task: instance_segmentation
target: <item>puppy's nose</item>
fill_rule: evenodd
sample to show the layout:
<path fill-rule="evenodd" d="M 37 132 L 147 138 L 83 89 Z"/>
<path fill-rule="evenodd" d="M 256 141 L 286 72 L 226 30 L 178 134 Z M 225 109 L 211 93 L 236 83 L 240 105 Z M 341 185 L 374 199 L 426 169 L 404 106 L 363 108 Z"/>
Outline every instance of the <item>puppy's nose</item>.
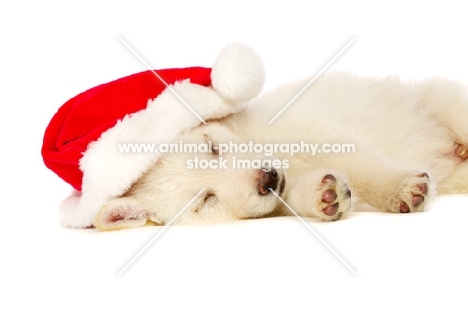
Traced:
<path fill-rule="evenodd" d="M 258 178 L 257 183 L 258 194 L 263 195 L 265 195 L 269 193 L 269 188 L 276 190 L 278 183 L 278 177 L 277 173 L 275 169 L 272 168 L 268 171 L 260 170 L 260 173 Z"/>

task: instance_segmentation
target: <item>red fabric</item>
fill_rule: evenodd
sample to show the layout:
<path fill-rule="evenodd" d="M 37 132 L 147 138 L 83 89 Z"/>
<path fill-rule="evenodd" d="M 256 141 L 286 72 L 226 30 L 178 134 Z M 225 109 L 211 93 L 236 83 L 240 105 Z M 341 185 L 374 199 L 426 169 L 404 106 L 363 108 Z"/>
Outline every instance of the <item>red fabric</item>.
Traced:
<path fill-rule="evenodd" d="M 145 71 L 94 87 L 80 94 L 66 102 L 53 117 L 45 131 L 42 149 L 42 155 L 45 165 L 77 190 L 81 190 L 83 173 L 79 168 L 79 162 L 89 143 L 98 139 L 102 133 L 115 125 L 117 121 L 121 119 L 126 115 L 146 108 L 148 99 L 154 99 L 165 89 L 165 85 L 150 71 Z M 195 67 L 186 68 L 166 69 L 155 71 L 169 84 L 173 84 L 177 81 L 188 79 L 193 83 L 208 86 L 212 83 L 210 78 L 211 68 Z"/>

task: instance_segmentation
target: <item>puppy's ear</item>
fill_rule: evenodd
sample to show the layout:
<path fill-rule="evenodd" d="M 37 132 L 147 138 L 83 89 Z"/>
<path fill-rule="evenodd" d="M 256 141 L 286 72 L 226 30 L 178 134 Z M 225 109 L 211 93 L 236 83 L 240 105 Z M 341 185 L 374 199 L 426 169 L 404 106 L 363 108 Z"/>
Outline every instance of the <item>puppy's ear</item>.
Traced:
<path fill-rule="evenodd" d="M 139 201 L 132 197 L 122 197 L 111 201 L 102 207 L 99 213 L 96 215 L 94 224 L 96 228 L 102 231 L 118 230 L 144 226 L 147 222 L 148 214 Z"/>

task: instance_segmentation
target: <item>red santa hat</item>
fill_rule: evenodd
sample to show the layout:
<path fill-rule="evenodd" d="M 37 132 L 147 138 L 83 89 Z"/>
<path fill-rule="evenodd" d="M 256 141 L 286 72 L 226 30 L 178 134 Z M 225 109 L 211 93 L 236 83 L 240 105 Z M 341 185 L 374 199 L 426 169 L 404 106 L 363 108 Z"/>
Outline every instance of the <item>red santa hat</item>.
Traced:
<path fill-rule="evenodd" d="M 119 152 L 118 145 L 122 143 L 155 142 L 166 142 L 174 140 L 184 130 L 197 126 L 204 120 L 218 119 L 241 109 L 243 103 L 255 97 L 261 92 L 265 78 L 262 61 L 250 48 L 242 44 L 231 44 L 222 50 L 212 68 L 197 67 L 168 69 L 142 72 L 100 85 L 84 92 L 66 102 L 57 112 L 50 122 L 45 132 L 42 149 L 42 154 L 45 165 L 74 188 L 72 195 L 63 202 L 59 209 L 59 220 L 63 226 L 74 227 L 88 227 L 93 225 L 95 215 L 106 202 L 124 194 L 137 179 L 157 161 L 161 154 L 156 152 L 152 153 L 127 154 Z M 158 75 L 170 86 L 168 87 L 156 76 Z"/>

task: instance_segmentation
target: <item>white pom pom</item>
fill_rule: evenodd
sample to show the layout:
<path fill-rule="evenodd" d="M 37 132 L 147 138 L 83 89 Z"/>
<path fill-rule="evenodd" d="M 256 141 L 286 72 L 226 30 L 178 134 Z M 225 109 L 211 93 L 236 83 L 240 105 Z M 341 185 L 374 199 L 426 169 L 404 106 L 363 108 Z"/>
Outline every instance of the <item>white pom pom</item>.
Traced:
<path fill-rule="evenodd" d="M 265 80 L 265 73 L 263 63 L 260 57 L 249 47 L 243 44 L 235 43 L 227 46 L 222 50 L 215 62 L 212 69 L 211 76 L 212 84 L 215 90 L 223 97 L 234 102 L 238 102 L 250 100 L 259 95 L 262 90 Z"/>

